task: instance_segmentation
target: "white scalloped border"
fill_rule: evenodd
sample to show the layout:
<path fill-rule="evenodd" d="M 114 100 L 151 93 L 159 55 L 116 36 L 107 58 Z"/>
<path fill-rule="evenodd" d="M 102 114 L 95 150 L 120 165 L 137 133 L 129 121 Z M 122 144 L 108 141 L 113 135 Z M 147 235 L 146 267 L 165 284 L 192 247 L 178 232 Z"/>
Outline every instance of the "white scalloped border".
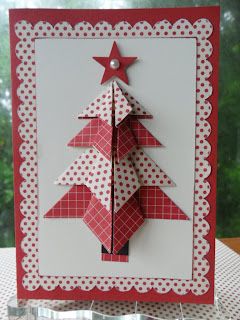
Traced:
<path fill-rule="evenodd" d="M 205 257 L 209 250 L 209 244 L 204 238 L 211 229 L 205 219 L 209 212 L 210 208 L 206 198 L 210 191 L 210 185 L 205 179 L 210 175 L 211 167 L 206 159 L 211 151 L 211 145 L 206 141 L 211 131 L 210 125 L 207 120 L 212 110 L 211 104 L 207 100 L 213 90 L 208 80 L 213 69 L 208 59 L 212 52 L 212 44 L 207 40 L 213 29 L 211 23 L 206 19 L 199 19 L 193 25 L 183 18 L 172 24 L 165 19 L 157 23 L 152 27 L 147 21 L 141 21 L 132 26 L 124 20 L 113 27 L 108 22 L 100 22 L 93 26 L 87 22 L 80 22 L 73 27 L 67 22 L 60 22 L 53 26 L 49 23 L 40 21 L 34 25 L 26 21 L 20 21 L 15 24 L 15 32 L 19 40 L 16 46 L 16 55 L 21 62 L 16 68 L 17 76 L 21 83 L 18 88 L 17 93 L 21 103 L 18 107 L 18 115 L 21 121 L 18 130 L 22 143 L 19 150 L 22 161 L 20 168 L 20 173 L 23 179 L 20 188 L 20 192 L 24 199 L 21 203 L 20 210 L 24 217 L 21 222 L 21 230 L 25 236 L 22 241 L 21 247 L 25 255 L 22 261 L 22 266 L 25 272 L 23 279 L 23 285 L 26 290 L 33 291 L 40 287 L 48 291 L 53 290 L 58 286 L 64 290 L 72 290 L 77 287 L 82 290 L 88 291 L 96 287 L 104 292 L 115 288 L 122 292 L 135 288 L 140 294 L 152 289 L 161 294 L 166 293 L 172 290 L 177 294 L 183 295 L 191 291 L 196 295 L 202 295 L 208 291 L 210 284 L 205 276 L 209 269 L 209 263 Z M 38 271 L 38 253 L 37 249 L 38 233 L 37 159 L 36 148 L 36 119 L 34 42 L 35 38 L 67 38 L 71 39 L 94 38 L 141 38 L 144 37 L 188 37 L 197 39 L 197 77 L 196 112 L 196 151 L 195 184 L 194 231 L 193 279 L 189 280 L 173 279 L 106 277 L 81 277 L 39 276 Z"/>

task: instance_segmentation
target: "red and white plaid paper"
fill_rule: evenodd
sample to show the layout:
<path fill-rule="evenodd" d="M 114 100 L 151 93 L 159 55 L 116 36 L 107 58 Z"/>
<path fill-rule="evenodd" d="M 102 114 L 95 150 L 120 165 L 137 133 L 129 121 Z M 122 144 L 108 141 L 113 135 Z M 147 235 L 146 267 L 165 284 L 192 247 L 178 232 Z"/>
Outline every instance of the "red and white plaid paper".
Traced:
<path fill-rule="evenodd" d="M 135 116 L 130 116 L 129 119 L 126 120 L 126 124 L 130 129 L 133 134 L 136 141 L 136 143 L 138 146 L 147 147 L 157 147 L 162 146 L 160 142 L 153 136 Z"/>
<path fill-rule="evenodd" d="M 134 148 L 137 144 L 136 140 L 131 130 L 124 121 L 124 122 L 119 125 L 117 131 L 117 160 L 118 162 Z"/>
<path fill-rule="evenodd" d="M 91 199 L 92 195 L 91 191 L 84 185 L 75 185 L 71 187 L 71 188 L 45 215 L 46 218 L 82 218 L 88 206 Z"/>
<path fill-rule="evenodd" d="M 134 196 L 138 202 L 140 206 L 145 219 L 158 219 L 181 220 L 189 220 L 188 216 L 157 186 L 144 186 L 137 191 Z"/>
<path fill-rule="evenodd" d="M 93 145 L 95 137 L 104 121 L 98 118 L 94 118 L 73 138 L 72 138 L 68 144 L 68 146 L 77 147 L 88 147 Z"/>
<path fill-rule="evenodd" d="M 144 218 L 140 208 L 137 201 L 132 196 L 119 211 L 114 214 L 113 219 L 114 232 L 113 235 L 113 254 L 117 254 L 118 252 L 126 243 L 131 237 L 141 226 L 144 222 Z"/>
<path fill-rule="evenodd" d="M 111 159 L 112 153 L 112 141 L 113 127 L 111 126 L 106 122 L 102 121 L 101 127 L 100 127 L 98 132 L 95 136 L 94 140 L 93 145 L 103 156 L 109 160 Z"/>
<path fill-rule="evenodd" d="M 107 210 L 95 196 L 93 196 L 85 213 L 83 217 L 83 220 L 85 223 L 97 237 L 109 253 L 110 251 L 111 253 L 112 239 L 112 212 Z"/>
<path fill-rule="evenodd" d="M 102 261 L 115 262 L 128 262 L 128 255 L 114 254 L 106 253 L 102 253 L 101 258 Z"/>

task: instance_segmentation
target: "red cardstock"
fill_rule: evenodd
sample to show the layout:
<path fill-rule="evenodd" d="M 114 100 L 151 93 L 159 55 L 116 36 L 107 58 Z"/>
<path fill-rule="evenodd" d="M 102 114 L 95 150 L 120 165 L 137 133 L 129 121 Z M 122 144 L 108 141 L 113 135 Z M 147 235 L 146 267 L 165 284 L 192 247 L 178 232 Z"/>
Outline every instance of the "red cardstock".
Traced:
<path fill-rule="evenodd" d="M 12 78 L 13 126 L 14 172 L 15 216 L 16 247 L 17 259 L 17 297 L 23 299 L 51 299 L 118 300 L 141 301 L 157 301 L 203 303 L 214 303 L 215 233 L 216 195 L 217 141 L 218 71 L 219 45 L 219 7 L 199 7 L 197 8 L 150 9 L 113 10 L 84 10 L 30 9 L 10 9 L 11 70 Z M 77 287 L 70 290 L 64 290 L 64 285 L 59 285 L 51 291 L 38 283 L 35 288 L 28 288 L 24 282 L 27 274 L 27 269 L 22 262 L 26 255 L 23 249 L 22 242 L 25 236 L 21 224 L 24 217 L 22 210 L 24 196 L 20 191 L 20 185 L 25 182 L 20 168 L 24 160 L 21 153 L 20 147 L 25 137 L 19 133 L 19 127 L 23 120 L 21 113 L 22 103 L 22 94 L 18 89 L 22 81 L 16 71 L 21 61 L 21 49 L 18 45 L 20 39 L 28 38 L 29 34 L 23 26 L 21 32 L 17 31 L 16 24 L 23 20 L 31 24 L 33 28 L 40 21 L 44 21 L 53 26 L 63 21 L 73 26 L 84 21 L 93 26 L 102 21 L 106 21 L 113 26 L 122 21 L 128 22 L 132 27 L 144 20 L 152 27 L 159 21 L 167 20 L 169 24 L 173 25 L 182 19 L 186 19 L 194 27 L 198 21 L 208 20 L 212 26 L 212 33 L 208 39 L 213 49 L 207 60 L 212 64 L 212 71 L 208 79 L 213 89 L 212 93 L 206 100 L 211 103 L 212 109 L 207 120 L 211 127 L 211 132 L 206 139 L 211 146 L 211 151 L 207 159 L 211 168 L 211 172 L 206 179 L 212 189 L 206 198 L 210 206 L 210 210 L 207 216 L 203 218 L 210 227 L 208 232 L 204 237 L 211 248 L 205 256 L 210 267 L 204 278 L 209 282 L 208 290 L 197 295 L 194 286 L 183 292 L 171 289 L 161 293 L 155 288 L 142 292 L 134 286 L 128 290 L 120 290 L 117 286 L 104 291 L 99 287 L 95 286 L 89 290 L 84 290 Z M 127 201 L 120 211 L 127 207 L 115 222 L 117 228 L 121 234 L 125 233 L 126 237 L 116 239 L 116 248 L 120 240 L 122 246 L 128 241 L 130 233 L 141 226 L 144 217 L 140 213 L 140 207 L 147 211 L 148 218 L 186 219 L 184 213 L 162 192 L 158 195 L 171 210 L 166 217 L 161 216 L 161 203 L 158 207 L 159 211 L 151 208 L 151 193 L 155 196 L 157 192 L 155 186 L 147 187 L 142 179 L 141 187 L 137 193 Z M 92 210 L 103 217 L 102 222 L 104 229 L 104 240 L 106 247 L 110 246 L 109 238 L 113 236 L 108 222 L 112 219 L 102 211 L 103 206 L 95 193 L 91 194 L 89 186 L 73 185 L 69 191 L 67 196 L 63 196 L 60 200 L 62 206 L 66 206 L 66 211 L 59 211 L 59 205 L 55 203 L 50 211 L 45 214 L 50 218 L 55 218 L 63 213 L 68 217 L 74 217 L 74 209 L 79 208 L 78 217 L 85 219 L 86 224 L 92 225 Z M 97 148 L 103 149 L 101 139 L 96 139 L 102 127 L 103 118 L 99 121 L 94 120 L 69 142 L 68 146 L 91 146 L 94 141 Z M 136 115 L 135 120 L 129 119 L 129 126 L 134 135 L 126 137 L 130 143 L 126 147 L 128 151 L 132 148 L 135 134 L 146 129 L 137 123 L 137 118 L 151 118 L 152 116 L 135 105 L 134 111 Z M 128 257 L 117 258 L 114 254 L 111 259 L 108 254 L 102 253 L 102 261 L 127 261 Z M 47 37 L 47 31 L 41 29 L 34 34 L 34 39 Z M 161 146 L 161 144 L 149 133 L 149 146 Z M 146 146 L 148 142 L 135 137 L 136 145 Z M 29 104 L 29 108 L 25 110 L 31 117 L 31 107 L 34 112 L 37 106 Z M 128 219 L 133 221 L 134 230 L 130 230 L 128 223 L 124 224 Z M 204 97 L 205 92 L 197 88 L 197 95 Z M 121 125 L 122 115 L 116 119 L 116 125 Z M 135 103 L 132 97 L 128 97 L 129 106 Z M 69 199 L 75 203 L 69 212 Z M 162 34 L 160 30 L 156 36 L 167 36 L 166 31 Z M 109 149 L 104 148 L 105 156 L 109 157 Z M 120 32 L 115 34 L 115 38 L 124 36 Z M 158 279 L 159 286 L 167 279 Z M 144 37 L 144 32 L 139 31 L 138 37 Z M 124 156 L 124 152 L 118 154 L 119 160 Z M 199 35 L 193 35 L 200 40 L 201 30 Z M 80 115 L 79 118 L 89 118 L 88 116 Z M 85 217 L 86 208 L 90 209 Z M 175 279 L 169 279 L 169 285 Z M 37 240 L 32 245 L 37 247 Z M 112 135 L 105 130 L 108 137 Z M 198 215 L 197 209 L 193 217 Z M 183 288 L 188 281 L 182 283 Z M 191 32 L 186 35 L 191 38 Z M 53 31 L 51 37 L 56 36 Z M 196 116 L 202 112 L 198 110 Z M 136 282 L 143 280 L 136 278 Z M 206 28 L 203 22 L 202 29 Z M 173 183 L 169 178 L 169 184 Z M 195 222 L 194 228 L 198 227 Z M 196 153 L 196 163 L 198 158 Z M 203 53 L 199 52 L 199 56 Z"/>

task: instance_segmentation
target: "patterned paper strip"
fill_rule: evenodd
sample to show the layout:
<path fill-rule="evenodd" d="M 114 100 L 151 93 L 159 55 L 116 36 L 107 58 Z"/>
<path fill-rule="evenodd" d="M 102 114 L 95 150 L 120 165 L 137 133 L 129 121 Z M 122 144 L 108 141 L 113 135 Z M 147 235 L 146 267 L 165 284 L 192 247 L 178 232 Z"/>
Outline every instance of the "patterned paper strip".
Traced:
<path fill-rule="evenodd" d="M 138 179 L 142 187 L 143 186 L 150 186 L 148 185 L 155 186 L 175 186 L 175 185 L 171 179 L 166 175 L 164 171 L 160 169 L 157 165 L 148 155 L 144 153 L 143 149 L 141 147 L 137 147 L 132 150 L 130 159 L 132 160 L 132 163 L 136 172 L 138 176 Z"/>
<path fill-rule="evenodd" d="M 136 146 L 136 141 L 129 127 L 124 121 L 118 126 L 117 135 L 117 161 L 119 161 L 126 155 L 130 152 L 132 148 Z"/>
<path fill-rule="evenodd" d="M 68 146 L 77 147 L 85 147 L 92 146 L 94 142 L 95 137 L 99 130 L 101 126 L 101 125 L 105 122 L 98 118 L 94 118 L 73 138 L 71 140 L 68 144 Z"/>
<path fill-rule="evenodd" d="M 78 118 L 93 118 L 98 117 L 103 120 L 107 122 L 111 127 L 112 123 L 112 83 L 111 83 L 107 90 L 96 98 L 92 103 L 79 114 Z"/>
<path fill-rule="evenodd" d="M 82 218 L 88 206 L 91 199 L 91 192 L 86 186 L 82 185 L 74 185 L 48 212 L 43 216 L 46 218 Z"/>
<path fill-rule="evenodd" d="M 117 254 L 119 251 L 131 237 L 140 227 L 144 223 L 144 218 L 139 207 L 138 202 L 132 196 L 118 212 L 114 214 L 113 225 L 113 254 Z"/>
<path fill-rule="evenodd" d="M 134 136 L 137 143 L 137 145 L 144 147 L 156 147 L 161 146 L 161 144 L 144 126 L 136 117 L 132 116 L 130 116 L 126 123 L 130 128 Z"/>
<path fill-rule="evenodd" d="M 115 262 L 128 262 L 128 256 L 126 255 L 112 254 L 106 253 L 102 253 L 101 257 L 102 261 Z"/>
<path fill-rule="evenodd" d="M 93 196 L 90 202 L 86 212 L 84 215 L 83 220 L 85 223 L 97 237 L 108 252 L 111 252 L 112 234 L 112 215 L 111 211 L 106 210 L 106 209 L 97 198 Z"/>
<path fill-rule="evenodd" d="M 140 206 L 145 219 L 160 219 L 181 220 L 189 220 L 188 216 L 158 187 L 154 186 L 146 186 L 141 188 L 133 195 L 138 202 Z"/>

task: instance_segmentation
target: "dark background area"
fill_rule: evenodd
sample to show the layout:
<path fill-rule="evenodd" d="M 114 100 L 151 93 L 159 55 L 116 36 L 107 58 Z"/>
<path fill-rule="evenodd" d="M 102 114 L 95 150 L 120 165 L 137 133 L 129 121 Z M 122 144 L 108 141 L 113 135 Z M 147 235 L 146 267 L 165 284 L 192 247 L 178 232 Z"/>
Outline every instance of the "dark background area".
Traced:
<path fill-rule="evenodd" d="M 240 0 L 212 1 L 204 1 L 194 0 L 190 1 L 148 0 L 46 0 L 0 0 L 0 247 L 5 247 L 14 246 L 13 172 L 12 157 L 11 114 L 10 52 L 9 45 L 9 40 L 8 9 L 24 7 L 35 8 L 120 8 L 147 7 L 165 7 L 188 6 L 221 5 L 221 34 L 220 65 L 219 98 L 219 125 L 218 158 L 217 225 L 217 237 L 232 237 L 240 236 L 240 76 Z"/>

